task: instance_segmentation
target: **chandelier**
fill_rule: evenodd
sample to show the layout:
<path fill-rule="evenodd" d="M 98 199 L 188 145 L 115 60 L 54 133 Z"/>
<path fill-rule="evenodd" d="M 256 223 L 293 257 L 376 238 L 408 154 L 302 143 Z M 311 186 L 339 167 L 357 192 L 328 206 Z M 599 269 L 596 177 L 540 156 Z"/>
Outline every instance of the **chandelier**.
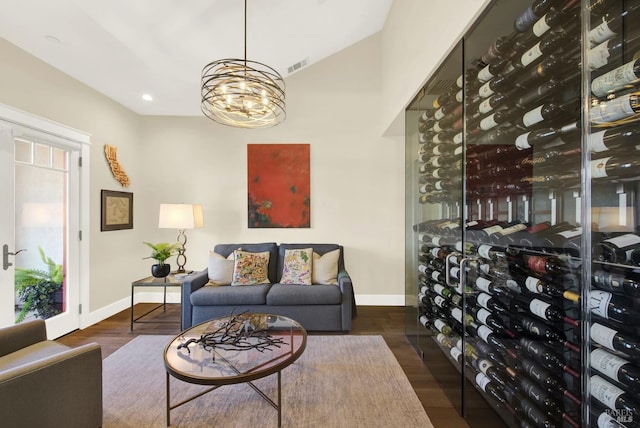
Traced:
<path fill-rule="evenodd" d="M 230 126 L 245 128 L 260 128 L 274 126 L 283 121 L 286 117 L 285 104 L 285 86 L 283 78 L 276 70 L 264 64 L 254 61 L 247 60 L 247 0 L 244 1 L 244 59 L 223 59 L 211 62 L 203 68 L 201 83 L 201 110 L 209 118 L 219 123 Z"/>

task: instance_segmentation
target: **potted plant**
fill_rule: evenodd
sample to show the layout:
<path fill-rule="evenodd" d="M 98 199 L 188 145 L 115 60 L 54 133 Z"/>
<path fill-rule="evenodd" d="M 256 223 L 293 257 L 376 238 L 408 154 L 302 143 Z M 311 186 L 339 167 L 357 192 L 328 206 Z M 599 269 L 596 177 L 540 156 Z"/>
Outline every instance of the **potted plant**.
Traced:
<path fill-rule="evenodd" d="M 57 264 L 49 257 L 47 257 L 41 247 L 38 247 L 41 259 L 47 266 L 47 270 L 37 269 L 15 268 L 15 288 L 19 298 L 22 302 L 22 307 L 16 319 L 16 323 L 22 322 L 25 318 L 27 314 L 33 311 L 38 318 L 46 319 L 56 315 L 62 312 L 62 300 L 63 268 L 61 264 Z"/>
<path fill-rule="evenodd" d="M 164 262 L 171 256 L 178 254 L 179 249 L 181 249 L 181 244 L 177 242 L 173 243 L 167 243 L 165 242 L 154 244 L 147 242 L 142 242 L 153 250 L 150 256 L 143 258 L 145 259 L 150 258 L 156 260 L 157 264 L 152 265 L 151 272 L 154 277 L 161 278 L 165 277 L 170 274 L 171 269 L 170 265 Z"/>

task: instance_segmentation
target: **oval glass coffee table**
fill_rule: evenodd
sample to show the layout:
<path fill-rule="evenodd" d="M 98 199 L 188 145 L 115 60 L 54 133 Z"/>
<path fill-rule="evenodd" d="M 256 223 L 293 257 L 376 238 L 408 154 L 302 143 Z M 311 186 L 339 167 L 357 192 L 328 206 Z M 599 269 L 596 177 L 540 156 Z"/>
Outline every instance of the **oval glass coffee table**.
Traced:
<path fill-rule="evenodd" d="M 164 351 L 164 359 L 166 371 L 166 412 L 167 426 L 170 426 L 170 411 L 222 386 L 241 383 L 246 383 L 250 386 L 278 412 L 278 424 L 280 428 L 282 419 L 281 406 L 281 371 L 299 358 L 305 349 L 307 334 L 305 329 L 297 322 L 289 318 L 277 315 L 244 313 L 207 321 L 182 332 L 167 345 Z M 188 383 L 203 385 L 211 385 L 211 387 L 185 400 L 171 405 L 170 390 L 170 376 Z M 271 375 L 277 373 L 277 397 L 275 401 L 254 385 L 252 381 Z"/>

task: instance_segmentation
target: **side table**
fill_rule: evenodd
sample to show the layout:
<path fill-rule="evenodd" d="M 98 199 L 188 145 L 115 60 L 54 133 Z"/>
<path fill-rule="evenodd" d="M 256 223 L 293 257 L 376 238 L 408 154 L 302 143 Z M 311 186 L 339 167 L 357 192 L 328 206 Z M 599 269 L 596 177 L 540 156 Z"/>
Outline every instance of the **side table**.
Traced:
<path fill-rule="evenodd" d="M 133 331 L 133 327 L 134 323 L 174 323 L 177 321 L 138 321 L 142 318 L 148 315 L 152 312 L 160 308 L 166 311 L 166 307 L 167 287 L 177 287 L 181 288 L 183 280 L 181 279 L 177 279 L 173 274 L 163 278 L 158 278 L 151 276 L 131 282 L 131 297 L 130 320 L 130 331 Z M 134 318 L 134 292 L 136 287 L 163 287 L 164 291 L 163 303 L 140 315 Z M 182 330 L 182 322 L 180 318 L 180 330 Z M 182 294 L 180 291 L 180 303 L 181 305 Z"/>

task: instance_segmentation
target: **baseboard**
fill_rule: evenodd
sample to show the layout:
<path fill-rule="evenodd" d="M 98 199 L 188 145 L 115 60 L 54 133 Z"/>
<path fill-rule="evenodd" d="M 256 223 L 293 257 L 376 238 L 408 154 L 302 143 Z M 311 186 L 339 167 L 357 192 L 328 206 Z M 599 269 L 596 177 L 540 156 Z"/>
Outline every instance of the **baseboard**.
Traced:
<path fill-rule="evenodd" d="M 127 297 L 111 304 L 100 308 L 98 310 L 87 313 L 80 314 L 80 330 L 88 327 L 112 316 L 130 307 L 130 297 Z"/>

